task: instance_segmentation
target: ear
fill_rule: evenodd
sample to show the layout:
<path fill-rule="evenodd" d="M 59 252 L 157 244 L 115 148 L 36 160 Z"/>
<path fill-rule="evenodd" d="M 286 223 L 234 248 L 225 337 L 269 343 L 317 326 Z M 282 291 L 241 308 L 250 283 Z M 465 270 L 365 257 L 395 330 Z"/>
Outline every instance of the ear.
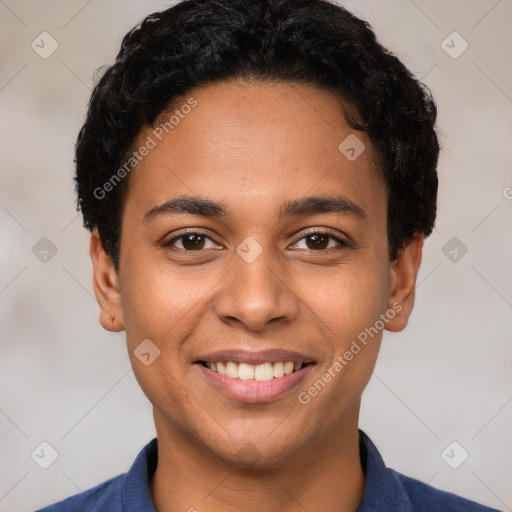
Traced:
<path fill-rule="evenodd" d="M 388 310 L 393 310 L 398 313 L 386 323 L 386 329 L 393 332 L 397 332 L 403 330 L 406 326 L 413 309 L 415 297 L 415 291 L 417 275 L 422 259 L 423 234 L 414 235 L 414 238 L 404 246 L 397 258 L 391 263 L 390 274 L 390 285 L 388 301 Z"/>
<path fill-rule="evenodd" d="M 114 332 L 118 332 L 124 330 L 123 318 L 121 304 L 121 296 L 119 282 L 119 278 L 111 259 L 104 250 L 97 228 L 95 228 L 91 234 L 90 245 L 90 254 L 93 265 L 93 286 L 96 297 L 100 306 L 100 322 L 104 329 Z"/>

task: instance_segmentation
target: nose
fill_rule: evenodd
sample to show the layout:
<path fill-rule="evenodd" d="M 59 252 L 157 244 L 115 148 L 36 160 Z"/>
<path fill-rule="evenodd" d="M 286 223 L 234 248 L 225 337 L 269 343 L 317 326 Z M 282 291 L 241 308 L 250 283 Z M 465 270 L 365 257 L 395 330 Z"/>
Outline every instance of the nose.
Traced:
<path fill-rule="evenodd" d="M 298 298 L 290 285 L 289 273 L 272 260 L 272 251 L 268 249 L 262 252 L 253 262 L 246 261 L 236 253 L 233 258 L 231 270 L 225 276 L 221 282 L 217 296 L 214 302 L 215 314 L 222 322 L 229 323 L 239 322 L 249 329 L 255 331 L 264 330 L 271 321 L 291 322 L 298 316 L 300 307 Z"/>

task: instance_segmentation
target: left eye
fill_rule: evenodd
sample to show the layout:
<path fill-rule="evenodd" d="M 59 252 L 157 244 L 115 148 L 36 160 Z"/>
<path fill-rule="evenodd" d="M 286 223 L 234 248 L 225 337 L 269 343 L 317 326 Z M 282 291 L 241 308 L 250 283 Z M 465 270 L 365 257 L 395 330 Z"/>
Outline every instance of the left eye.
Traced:
<path fill-rule="evenodd" d="M 306 250 L 324 250 L 329 249 L 336 246 L 329 245 L 329 242 L 332 240 L 336 242 L 338 246 L 343 248 L 349 245 L 343 240 L 329 233 L 323 232 L 314 232 L 305 235 L 301 239 L 297 241 L 295 245 L 299 244 L 301 241 L 305 240 L 306 246 Z"/>

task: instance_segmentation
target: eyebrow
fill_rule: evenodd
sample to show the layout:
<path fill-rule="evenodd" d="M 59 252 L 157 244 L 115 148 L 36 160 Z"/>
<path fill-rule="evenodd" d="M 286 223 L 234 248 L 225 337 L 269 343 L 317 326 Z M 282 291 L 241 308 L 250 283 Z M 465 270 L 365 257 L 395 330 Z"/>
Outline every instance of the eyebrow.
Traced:
<path fill-rule="evenodd" d="M 363 208 L 344 196 L 322 196 L 310 196 L 285 202 L 278 210 L 278 220 L 293 216 L 305 216 L 323 213 L 332 213 L 352 216 L 361 221 L 368 222 L 368 214 Z M 207 217 L 217 218 L 229 216 L 229 210 L 225 204 L 201 197 L 191 196 L 179 196 L 155 207 L 145 213 L 143 219 L 143 223 L 148 223 L 161 216 L 177 214 L 189 214 Z"/>

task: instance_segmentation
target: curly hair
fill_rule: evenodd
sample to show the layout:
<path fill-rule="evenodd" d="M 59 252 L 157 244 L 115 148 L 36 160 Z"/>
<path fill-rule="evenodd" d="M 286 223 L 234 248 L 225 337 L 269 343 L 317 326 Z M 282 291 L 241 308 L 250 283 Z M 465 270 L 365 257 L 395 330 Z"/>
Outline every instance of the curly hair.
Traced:
<path fill-rule="evenodd" d="M 77 207 L 83 214 L 84 226 L 92 231 L 96 226 L 104 248 L 118 270 L 122 206 L 129 181 L 127 177 L 105 195 L 97 192 L 125 162 L 141 129 L 148 125 L 152 127 L 173 101 L 194 88 L 216 81 L 246 78 L 315 85 L 337 94 L 347 107 L 347 122 L 353 129 L 366 132 L 376 152 L 388 194 L 387 232 L 390 260 L 394 260 L 406 243 L 419 233 L 429 236 L 434 226 L 437 200 L 439 144 L 435 129 L 437 109 L 429 89 L 418 81 L 396 56 L 379 44 L 369 24 L 328 0 L 185 0 L 163 11 L 151 14 L 124 36 L 119 54 L 94 87 L 85 122 L 79 133 L 75 148 Z"/>

